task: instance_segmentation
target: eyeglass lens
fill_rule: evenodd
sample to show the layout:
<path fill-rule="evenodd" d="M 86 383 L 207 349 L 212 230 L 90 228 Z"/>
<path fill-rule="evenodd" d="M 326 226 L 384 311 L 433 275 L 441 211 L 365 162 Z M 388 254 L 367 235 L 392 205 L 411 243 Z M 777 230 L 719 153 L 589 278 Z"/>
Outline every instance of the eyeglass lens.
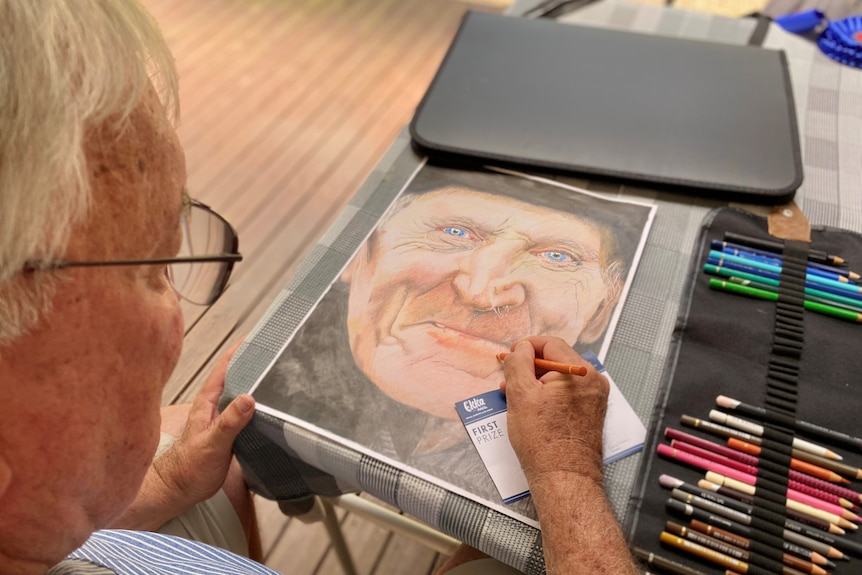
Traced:
<path fill-rule="evenodd" d="M 237 248 L 236 237 L 229 224 L 220 216 L 204 206 L 193 204 L 190 208 L 188 215 L 183 219 L 183 242 L 177 257 L 183 257 L 235 253 Z M 201 305 L 209 305 L 217 299 L 224 289 L 233 266 L 233 262 L 194 262 L 192 263 L 174 263 L 169 266 L 170 277 L 174 287 L 181 297 L 193 303 Z"/>

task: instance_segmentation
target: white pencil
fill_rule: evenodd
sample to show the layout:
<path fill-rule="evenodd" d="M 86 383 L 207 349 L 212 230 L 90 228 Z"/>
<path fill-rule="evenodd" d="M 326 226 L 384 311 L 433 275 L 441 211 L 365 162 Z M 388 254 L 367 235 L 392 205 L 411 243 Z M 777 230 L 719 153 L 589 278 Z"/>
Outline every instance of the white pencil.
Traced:
<path fill-rule="evenodd" d="M 711 410 L 709 414 L 709 419 L 747 433 L 758 436 L 762 436 L 764 432 L 763 426 L 735 416 L 730 415 L 717 410 Z M 808 441 L 794 437 L 792 441 L 792 446 L 797 449 L 823 457 L 834 460 L 842 460 L 843 458 L 836 453 L 826 448 Z"/>

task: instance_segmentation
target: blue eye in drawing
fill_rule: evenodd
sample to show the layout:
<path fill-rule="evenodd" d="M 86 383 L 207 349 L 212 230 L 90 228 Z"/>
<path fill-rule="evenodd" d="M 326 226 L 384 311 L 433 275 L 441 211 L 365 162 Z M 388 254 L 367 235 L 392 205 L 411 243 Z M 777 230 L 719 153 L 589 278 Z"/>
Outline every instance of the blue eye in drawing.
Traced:
<path fill-rule="evenodd" d="M 573 257 L 565 252 L 548 250 L 550 251 L 539 252 L 539 256 L 553 263 L 568 263 L 574 261 Z"/>
<path fill-rule="evenodd" d="M 443 232 L 448 235 L 457 238 L 463 239 L 468 237 L 468 233 L 465 229 L 457 227 L 450 227 L 452 226 L 443 228 Z"/>

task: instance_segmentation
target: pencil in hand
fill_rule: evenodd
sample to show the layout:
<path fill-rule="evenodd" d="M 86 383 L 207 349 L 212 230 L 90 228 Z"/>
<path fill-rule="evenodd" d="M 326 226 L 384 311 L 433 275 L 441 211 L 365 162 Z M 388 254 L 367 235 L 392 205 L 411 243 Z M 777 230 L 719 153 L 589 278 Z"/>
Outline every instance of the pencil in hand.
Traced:
<path fill-rule="evenodd" d="M 587 368 L 583 366 L 569 364 L 536 358 L 534 361 L 535 366 L 540 369 L 579 376 L 584 376 L 587 372 Z M 502 352 L 497 354 L 497 359 L 503 361 L 508 354 Z"/>

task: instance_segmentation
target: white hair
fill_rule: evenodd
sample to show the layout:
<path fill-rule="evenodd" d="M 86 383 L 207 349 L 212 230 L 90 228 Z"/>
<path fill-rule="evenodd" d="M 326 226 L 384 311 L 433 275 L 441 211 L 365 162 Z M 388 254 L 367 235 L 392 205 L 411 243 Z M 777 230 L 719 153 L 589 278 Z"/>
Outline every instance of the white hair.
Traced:
<path fill-rule="evenodd" d="M 178 119 L 177 75 L 174 61 L 155 21 L 136 0 L 0 0 L 0 347 L 31 329 L 45 311 L 53 282 L 44 278 L 25 278 L 23 272 L 27 261 L 53 259 L 64 253 L 72 225 L 84 217 L 90 204 L 91 190 L 84 148 L 85 133 L 110 121 L 120 128 L 139 102 L 151 81 L 158 91 L 170 122 Z"/>

